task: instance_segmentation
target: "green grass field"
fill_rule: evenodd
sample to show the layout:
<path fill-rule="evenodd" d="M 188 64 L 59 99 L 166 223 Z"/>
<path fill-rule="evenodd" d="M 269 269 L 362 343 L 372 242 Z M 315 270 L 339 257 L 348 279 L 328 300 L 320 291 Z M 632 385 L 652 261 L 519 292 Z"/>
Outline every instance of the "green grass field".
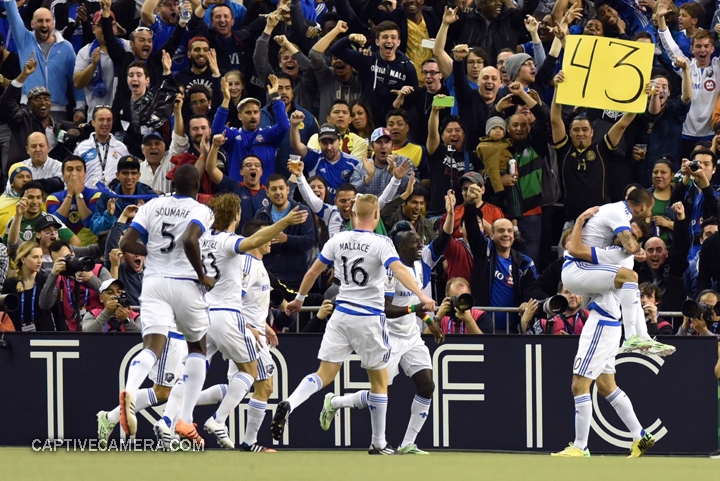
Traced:
<path fill-rule="evenodd" d="M 597 456 L 587 459 L 562 459 L 539 455 L 435 452 L 428 456 L 369 456 L 365 452 L 347 451 L 288 451 L 275 454 L 254 454 L 241 452 L 209 451 L 202 453 L 181 453 L 53 452 L 37 453 L 28 448 L 0 448 L 0 480 L 19 481 L 148 480 L 164 481 L 187 480 L 209 481 L 220 480 L 264 481 L 307 480 L 371 481 L 378 480 L 474 480 L 534 480 L 610 481 L 633 480 L 695 480 L 720 480 L 720 461 L 702 457 L 646 457 L 639 459 L 628 459 L 618 456 Z"/>

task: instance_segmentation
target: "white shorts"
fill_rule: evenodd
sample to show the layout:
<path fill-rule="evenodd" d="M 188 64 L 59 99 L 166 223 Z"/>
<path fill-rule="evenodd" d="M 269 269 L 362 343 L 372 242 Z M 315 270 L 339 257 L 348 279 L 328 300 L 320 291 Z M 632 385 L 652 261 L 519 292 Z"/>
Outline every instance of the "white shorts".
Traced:
<path fill-rule="evenodd" d="M 619 266 L 594 264 L 587 262 L 572 260 L 566 260 L 563 265 L 561 277 L 564 286 L 568 291 L 578 295 L 589 296 L 602 294 L 614 289 L 614 282 Z"/>
<path fill-rule="evenodd" d="M 207 358 L 211 359 L 219 350 L 225 358 L 237 363 L 248 363 L 256 360 L 258 356 L 255 339 L 251 331 L 246 328 L 246 323 L 239 311 L 228 309 L 210 309 L 210 324 L 207 339 Z"/>
<path fill-rule="evenodd" d="M 427 347 L 420 335 L 407 338 L 396 337 L 391 335 L 390 340 L 392 348 L 392 353 L 387 365 L 388 375 L 388 385 L 392 384 L 393 380 L 399 373 L 399 369 L 401 366 L 406 376 L 410 378 L 419 371 L 427 369 L 432 370 L 432 361 Z"/>
<path fill-rule="evenodd" d="M 181 334 L 173 331 L 169 331 L 165 349 L 152 368 L 148 377 L 154 384 L 167 387 L 174 386 L 178 378 L 182 376 L 184 370 L 183 365 L 188 354 L 187 342 Z"/>
<path fill-rule="evenodd" d="M 379 370 L 386 367 L 391 355 L 391 348 L 386 327 L 386 320 L 384 315 L 360 315 L 348 313 L 349 309 L 337 305 L 327 324 L 318 355 L 319 360 L 335 363 L 343 363 L 353 351 L 361 358 L 362 369 Z"/>
<path fill-rule="evenodd" d="M 152 277 L 144 279 L 140 298 L 143 336 L 150 334 L 167 335 L 174 318 L 178 329 L 185 337 L 188 342 L 197 342 L 207 333 L 208 323 L 207 303 L 205 299 L 205 289 L 198 281 L 184 280 L 160 277 Z"/>
<path fill-rule="evenodd" d="M 620 341 L 622 336 L 621 321 L 606 319 L 594 310 L 590 310 L 588 319 L 585 323 L 580 337 L 578 349 L 574 362 L 573 369 L 574 374 L 594 380 L 602 374 L 615 374 L 615 358 L 618 352 Z"/>
<path fill-rule="evenodd" d="M 265 337 L 264 334 L 261 338 L 263 346 L 258 352 L 257 364 L 258 374 L 255 381 L 263 381 L 269 379 L 273 376 L 276 366 L 271 354 L 269 345 L 268 345 Z M 229 381 L 238 371 L 237 367 L 233 362 L 229 363 L 227 376 Z"/>

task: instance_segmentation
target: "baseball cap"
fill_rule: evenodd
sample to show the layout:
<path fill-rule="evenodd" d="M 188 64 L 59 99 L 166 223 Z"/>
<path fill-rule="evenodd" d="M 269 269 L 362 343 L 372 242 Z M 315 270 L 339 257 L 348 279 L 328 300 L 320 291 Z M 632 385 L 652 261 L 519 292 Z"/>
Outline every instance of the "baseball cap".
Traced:
<path fill-rule="evenodd" d="M 318 140 L 323 140 L 321 139 L 328 138 L 333 140 L 337 140 L 341 137 L 339 131 L 335 125 L 330 123 L 324 123 L 320 128 L 318 136 Z"/>
<path fill-rule="evenodd" d="M 146 141 L 153 139 L 158 139 L 162 141 L 164 141 L 163 137 L 162 136 L 159 132 L 155 131 L 150 131 L 143 136 L 142 141 L 143 145 Z"/>
<path fill-rule="evenodd" d="M 63 226 L 58 219 L 54 216 L 50 214 L 42 214 L 38 220 L 35 225 L 35 231 L 38 232 L 53 226 L 59 229 Z"/>
<path fill-rule="evenodd" d="M 259 100 L 255 98 L 250 97 L 246 97 L 248 98 L 243 99 L 238 103 L 237 108 L 238 112 L 242 112 L 242 110 L 245 104 L 250 103 L 255 103 L 260 108 L 261 104 Z"/>
<path fill-rule="evenodd" d="M 120 172 L 124 170 L 140 170 L 140 161 L 135 157 L 131 155 L 127 155 L 120 158 L 117 165 L 117 172 Z"/>
<path fill-rule="evenodd" d="M 41 86 L 37 86 L 30 90 L 27 96 L 28 100 L 31 100 L 37 97 L 44 95 L 51 96 L 51 95 L 50 91 L 46 88 Z"/>
<path fill-rule="evenodd" d="M 380 127 L 375 129 L 372 133 L 370 138 L 371 142 L 375 142 L 376 141 L 382 137 L 387 137 L 391 139 L 391 135 L 390 130 L 384 127 Z"/>
<path fill-rule="evenodd" d="M 102 16 L 102 11 L 98 10 L 100 11 L 95 12 L 92 18 L 92 23 L 95 24 L 99 24 L 101 20 Z M 113 22 L 116 22 L 116 18 L 114 12 L 110 11 L 110 17 L 112 18 Z"/>
<path fill-rule="evenodd" d="M 483 178 L 479 173 L 475 172 L 466 172 L 460 179 L 461 184 L 464 180 L 467 180 L 476 184 L 480 186 L 484 186 L 484 180 Z"/>
<path fill-rule="evenodd" d="M 111 278 L 104 281 L 101 285 L 98 292 L 102 293 L 108 289 L 114 284 L 118 285 L 121 289 L 125 289 L 124 285 L 121 280 Z"/>
<path fill-rule="evenodd" d="M 206 37 L 198 35 L 199 36 L 192 37 L 188 42 L 188 50 L 189 50 L 193 43 L 200 41 L 200 42 L 204 42 L 210 45 L 209 41 Z"/>

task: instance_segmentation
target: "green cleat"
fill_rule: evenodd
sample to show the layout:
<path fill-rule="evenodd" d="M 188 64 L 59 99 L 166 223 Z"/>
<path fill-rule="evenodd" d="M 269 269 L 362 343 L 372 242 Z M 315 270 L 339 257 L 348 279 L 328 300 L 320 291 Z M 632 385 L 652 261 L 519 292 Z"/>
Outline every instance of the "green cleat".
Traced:
<path fill-rule="evenodd" d="M 564 450 L 556 453 L 551 453 L 551 456 L 564 457 L 591 457 L 590 453 L 588 449 L 582 450 L 574 446 L 571 442 Z"/>
<path fill-rule="evenodd" d="M 102 447 L 107 447 L 109 439 L 116 424 L 109 422 L 106 411 L 101 411 L 97 413 L 98 428 L 97 431 L 99 443 Z"/>
<path fill-rule="evenodd" d="M 653 346 L 654 341 L 649 341 L 641 338 L 639 335 L 636 334 L 625 340 L 622 346 L 622 351 L 625 352 L 639 351 L 644 352 L 648 352 Z"/>
<path fill-rule="evenodd" d="M 336 395 L 333 393 L 326 393 L 322 410 L 320 414 L 320 420 L 321 428 L 326 431 L 331 427 L 333 421 L 336 414 L 338 410 L 332 406 L 331 401 Z"/>
<path fill-rule="evenodd" d="M 655 340 L 647 341 L 653 344 L 647 352 L 647 354 L 652 354 L 657 355 L 661 357 L 672 355 L 676 350 L 674 346 L 666 344 L 661 343 Z"/>
<path fill-rule="evenodd" d="M 398 453 L 403 455 L 407 454 L 411 454 L 428 455 L 429 453 L 418 448 L 415 443 L 411 443 L 403 447 L 399 447 L 397 450 Z"/>
<path fill-rule="evenodd" d="M 648 449 L 654 446 L 655 442 L 654 437 L 649 433 L 645 433 L 641 439 L 634 441 L 630 449 L 630 458 L 638 458 L 644 455 Z"/>

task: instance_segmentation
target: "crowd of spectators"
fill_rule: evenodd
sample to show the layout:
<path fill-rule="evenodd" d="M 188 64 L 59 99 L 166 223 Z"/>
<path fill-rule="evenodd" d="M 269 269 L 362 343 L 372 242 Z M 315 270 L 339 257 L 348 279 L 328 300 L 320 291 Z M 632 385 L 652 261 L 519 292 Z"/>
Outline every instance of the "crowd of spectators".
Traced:
<path fill-rule="evenodd" d="M 171 193 L 175 168 L 190 163 L 201 173 L 200 202 L 223 192 L 236 193 L 243 210 L 237 233 L 252 217 L 275 223 L 298 205 L 312 213 L 304 224 L 285 229 L 263 261 L 273 280 L 272 326 L 279 331 L 323 331 L 342 274 L 329 267 L 305 303 L 322 307 L 311 319 L 285 316 L 283 303 L 294 298 L 305 272 L 329 237 L 350 227 L 350 202 L 358 192 L 378 195 L 382 214 L 376 232 L 385 235 L 399 222 L 410 223 L 426 246 L 435 240 L 448 212 L 454 215 L 453 234 L 431 284 L 446 333 L 579 334 L 587 317 L 582 298 L 566 290 L 560 282 L 563 247 L 576 217 L 589 207 L 623 200 L 631 189 L 647 188 L 654 196 L 650 234 L 635 260 L 650 334 L 716 335 L 718 324 L 696 319 L 661 319 L 658 312 L 679 312 L 687 297 L 715 305 L 720 274 L 720 238 L 717 233 L 720 174 L 716 169 L 720 145 L 719 13 L 712 2 L 595 0 L 520 0 L 254 0 L 244 5 L 233 0 L 62 0 L 3 0 L 0 21 L 0 181 L 7 186 L 0 199 L 0 279 L 3 294 L 17 294 L 21 307 L 2 316 L 1 328 L 22 331 L 137 331 L 142 321 L 130 306 L 139 306 L 145 258 L 120 250 L 120 238 L 141 205 L 156 196 Z M 556 87 L 567 78 L 561 67 L 567 39 L 580 34 L 652 43 L 655 51 L 645 113 L 636 114 L 557 104 Z M 452 297 L 471 293 L 477 306 L 520 310 L 510 315 L 495 316 L 478 309 L 453 312 Z M 556 294 L 568 299 L 565 312 L 544 315 L 541 301 Z M 451 213 L 443 200 L 453 189 L 459 202 Z"/>

